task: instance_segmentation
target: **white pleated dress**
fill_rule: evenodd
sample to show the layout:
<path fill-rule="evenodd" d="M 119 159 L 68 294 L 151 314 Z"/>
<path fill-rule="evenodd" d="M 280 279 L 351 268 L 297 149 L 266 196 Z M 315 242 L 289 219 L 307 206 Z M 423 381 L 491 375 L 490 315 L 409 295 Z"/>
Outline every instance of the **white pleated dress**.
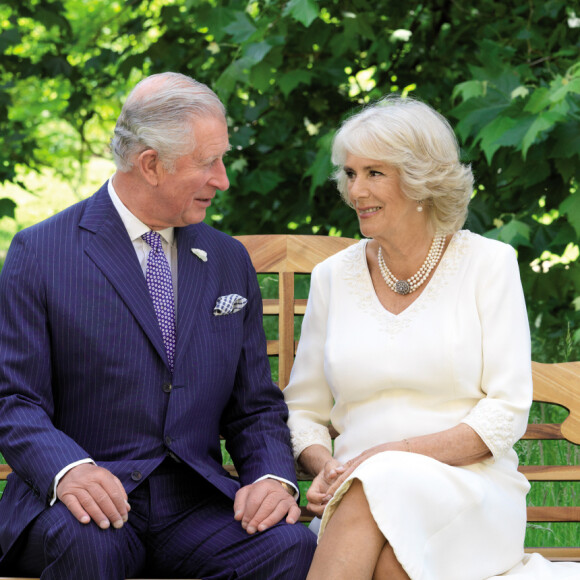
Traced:
<path fill-rule="evenodd" d="M 358 467 L 327 506 L 320 527 L 320 535 L 354 477 L 361 481 L 375 521 L 393 548 L 399 561 L 412 580 L 485 580 L 510 571 L 527 579 L 580 579 L 580 566 L 572 564 L 551 565 L 540 557 L 526 558 L 523 551 L 526 517 L 525 497 L 530 485 L 517 470 L 518 461 L 513 445 L 525 431 L 532 398 L 529 326 L 515 253 L 512 247 L 463 230 L 455 234 L 431 280 L 415 301 L 397 316 L 384 309 L 375 293 L 366 261 L 366 239 L 317 265 L 313 272 L 309 300 L 291 380 L 284 392 L 290 412 L 289 421 L 295 456 L 314 443 L 332 447 L 326 426 L 330 420 L 339 434 L 335 442 L 335 458 L 345 462 L 377 444 L 439 432 L 463 422 L 473 427 L 490 449 L 494 458 L 466 467 L 452 467 L 425 456 L 402 452 L 385 452 L 374 456 Z"/>

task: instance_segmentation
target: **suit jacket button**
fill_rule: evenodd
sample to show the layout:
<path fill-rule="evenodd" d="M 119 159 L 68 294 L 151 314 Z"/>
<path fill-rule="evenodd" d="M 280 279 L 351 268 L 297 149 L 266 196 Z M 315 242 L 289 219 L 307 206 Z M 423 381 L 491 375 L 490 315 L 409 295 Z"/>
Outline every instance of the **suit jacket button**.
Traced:
<path fill-rule="evenodd" d="M 162 385 L 162 388 L 165 393 L 170 393 L 172 390 L 172 384 L 167 382 Z"/>
<path fill-rule="evenodd" d="M 170 446 L 172 442 L 172 438 L 170 436 L 166 436 L 164 440 L 166 445 L 169 447 Z"/>
<path fill-rule="evenodd" d="M 140 481 L 142 478 L 142 473 L 139 471 L 133 471 L 131 475 L 131 479 L 135 481 Z"/>

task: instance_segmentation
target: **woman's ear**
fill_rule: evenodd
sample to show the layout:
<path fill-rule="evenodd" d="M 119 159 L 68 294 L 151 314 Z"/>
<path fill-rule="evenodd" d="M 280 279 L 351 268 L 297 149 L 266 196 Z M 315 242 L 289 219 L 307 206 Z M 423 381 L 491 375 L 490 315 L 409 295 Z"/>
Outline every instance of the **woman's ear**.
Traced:
<path fill-rule="evenodd" d="M 136 164 L 145 180 L 153 187 L 157 186 L 161 178 L 164 171 L 157 152 L 153 149 L 147 149 L 139 154 Z"/>

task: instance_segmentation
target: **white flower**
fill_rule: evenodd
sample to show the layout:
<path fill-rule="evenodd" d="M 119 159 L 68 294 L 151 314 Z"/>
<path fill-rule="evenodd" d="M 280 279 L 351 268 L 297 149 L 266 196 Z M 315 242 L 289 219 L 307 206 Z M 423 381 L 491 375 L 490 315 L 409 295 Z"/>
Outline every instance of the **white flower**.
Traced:
<path fill-rule="evenodd" d="M 191 252 L 201 260 L 204 262 L 207 262 L 207 252 L 201 249 L 195 248 L 191 248 Z"/>

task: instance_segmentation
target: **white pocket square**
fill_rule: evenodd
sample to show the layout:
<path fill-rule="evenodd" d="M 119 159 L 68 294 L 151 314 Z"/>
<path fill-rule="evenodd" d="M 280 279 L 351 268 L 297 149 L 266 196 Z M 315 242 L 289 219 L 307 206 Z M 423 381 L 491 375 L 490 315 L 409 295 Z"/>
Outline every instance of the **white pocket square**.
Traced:
<path fill-rule="evenodd" d="M 213 310 L 213 316 L 219 316 L 232 314 L 244 308 L 247 303 L 247 299 L 237 294 L 229 294 L 231 295 L 220 296 L 217 300 Z"/>

